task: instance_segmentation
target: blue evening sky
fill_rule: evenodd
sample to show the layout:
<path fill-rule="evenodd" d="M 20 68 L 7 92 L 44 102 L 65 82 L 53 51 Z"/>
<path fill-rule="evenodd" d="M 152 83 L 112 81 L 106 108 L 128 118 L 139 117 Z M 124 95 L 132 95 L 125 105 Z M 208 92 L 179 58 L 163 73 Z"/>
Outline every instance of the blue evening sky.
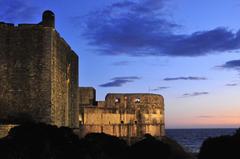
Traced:
<path fill-rule="evenodd" d="M 220 127 L 240 127 L 240 93 L 239 89 L 240 83 L 240 59 L 239 55 L 240 47 L 240 0 L 234 0 L 119 0 L 70 0 L 66 1 L 52 0 L 0 0 L 0 21 L 15 23 L 40 23 L 42 12 L 48 9 L 54 11 L 56 18 L 56 29 L 78 55 L 80 62 L 79 69 L 80 76 L 79 80 L 80 86 L 92 86 L 97 89 L 97 100 L 103 100 L 108 92 L 154 93 L 163 95 L 165 99 L 166 128 Z"/>

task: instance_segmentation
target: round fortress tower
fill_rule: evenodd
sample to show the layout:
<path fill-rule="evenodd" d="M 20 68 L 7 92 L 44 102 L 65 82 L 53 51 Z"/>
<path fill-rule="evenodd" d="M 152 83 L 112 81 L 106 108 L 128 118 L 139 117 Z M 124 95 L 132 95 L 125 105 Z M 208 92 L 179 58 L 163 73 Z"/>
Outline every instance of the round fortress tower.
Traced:
<path fill-rule="evenodd" d="M 55 26 L 55 15 L 52 11 L 48 10 L 47 10 L 43 12 L 42 17 L 42 24 L 47 27 L 51 27 L 54 28 Z"/>

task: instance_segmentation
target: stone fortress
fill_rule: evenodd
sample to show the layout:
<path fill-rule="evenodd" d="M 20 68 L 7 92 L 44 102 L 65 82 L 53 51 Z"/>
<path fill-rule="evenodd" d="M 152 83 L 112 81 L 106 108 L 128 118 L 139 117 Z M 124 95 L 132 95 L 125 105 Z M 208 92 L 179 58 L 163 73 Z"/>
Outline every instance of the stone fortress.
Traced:
<path fill-rule="evenodd" d="M 95 88 L 81 87 L 79 89 L 79 112 L 80 132 L 80 136 L 84 136 L 86 134 L 90 132 L 103 132 L 112 135 L 121 137 L 128 138 L 140 137 L 147 133 L 153 136 L 160 136 L 164 135 L 165 131 L 164 126 L 164 103 L 162 95 L 150 94 L 120 94 L 110 93 L 106 95 L 105 101 L 96 101 L 95 96 Z"/>
<path fill-rule="evenodd" d="M 145 93 L 125 94 L 120 94 L 110 93 L 106 95 L 105 101 L 96 101 L 96 89 L 89 87 L 79 87 L 78 80 L 78 57 L 77 55 L 55 29 L 55 16 L 53 12 L 49 11 L 44 11 L 41 22 L 37 24 L 19 24 L 17 27 L 13 24 L 0 22 L 0 137 L 5 136 L 10 128 L 25 122 L 40 122 L 60 126 L 66 126 L 71 128 L 82 137 L 88 133 L 95 132 L 104 133 L 125 138 L 134 138 L 141 137 L 147 133 L 157 137 L 165 135 L 164 120 L 164 100 L 161 95 Z"/>

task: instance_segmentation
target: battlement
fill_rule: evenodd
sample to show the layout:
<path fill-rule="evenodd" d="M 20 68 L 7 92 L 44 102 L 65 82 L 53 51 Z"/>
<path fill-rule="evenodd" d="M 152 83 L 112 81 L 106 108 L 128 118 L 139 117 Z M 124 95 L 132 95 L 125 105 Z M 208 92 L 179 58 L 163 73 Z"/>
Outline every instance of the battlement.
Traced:
<path fill-rule="evenodd" d="M 43 12 L 42 17 L 42 21 L 40 23 L 36 24 L 19 24 L 16 26 L 12 23 L 10 23 L 0 22 L 0 27 L 11 28 L 15 28 L 13 27 L 17 28 L 30 27 L 40 26 L 45 27 L 55 28 L 55 16 L 53 12 L 49 10 L 47 10 Z"/>

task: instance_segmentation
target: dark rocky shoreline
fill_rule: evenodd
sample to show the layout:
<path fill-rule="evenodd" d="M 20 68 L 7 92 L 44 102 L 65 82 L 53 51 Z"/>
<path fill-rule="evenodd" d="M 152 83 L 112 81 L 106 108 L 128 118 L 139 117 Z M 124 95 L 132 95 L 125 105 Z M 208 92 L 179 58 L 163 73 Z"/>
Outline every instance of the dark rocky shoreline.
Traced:
<path fill-rule="evenodd" d="M 120 138 L 101 133 L 91 133 L 80 139 L 73 131 L 72 129 L 65 127 L 59 127 L 43 124 L 26 124 L 12 128 L 7 136 L 0 139 L 0 148 L 1 158 L 8 159 L 78 159 L 135 159 L 157 158 L 166 159 L 232 159 L 240 159 L 240 153 L 238 153 L 238 149 L 240 146 L 240 135 L 239 130 L 232 136 L 222 136 L 205 140 L 200 150 L 199 154 L 186 152 L 177 142 L 167 137 L 163 137 L 160 139 L 155 138 L 150 135 L 146 134 L 143 139 L 129 146 L 126 141 Z"/>

